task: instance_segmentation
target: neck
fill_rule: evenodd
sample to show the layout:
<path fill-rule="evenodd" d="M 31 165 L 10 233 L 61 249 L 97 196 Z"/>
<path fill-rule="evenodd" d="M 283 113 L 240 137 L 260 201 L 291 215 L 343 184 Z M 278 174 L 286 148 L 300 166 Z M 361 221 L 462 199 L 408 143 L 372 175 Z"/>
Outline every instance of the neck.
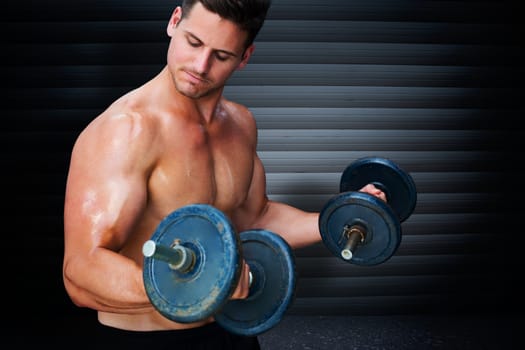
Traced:
<path fill-rule="evenodd" d="M 194 110 L 196 115 L 204 124 L 208 124 L 212 122 L 214 118 L 222 109 L 221 107 L 223 99 L 222 95 L 224 87 L 222 87 L 212 91 L 207 95 L 196 98 L 189 97 L 182 94 L 177 90 L 167 66 L 160 72 L 157 78 L 165 81 L 157 86 L 162 86 L 163 94 L 167 95 L 165 100 L 175 104 L 179 107 L 181 107 L 188 111 Z"/>
<path fill-rule="evenodd" d="M 208 124 L 212 123 L 215 118 L 220 115 L 221 111 L 223 110 L 221 102 L 222 100 L 220 93 L 215 98 L 206 97 L 195 99 L 190 99 L 193 103 L 196 110 L 198 114 L 204 123 L 204 124 Z"/>

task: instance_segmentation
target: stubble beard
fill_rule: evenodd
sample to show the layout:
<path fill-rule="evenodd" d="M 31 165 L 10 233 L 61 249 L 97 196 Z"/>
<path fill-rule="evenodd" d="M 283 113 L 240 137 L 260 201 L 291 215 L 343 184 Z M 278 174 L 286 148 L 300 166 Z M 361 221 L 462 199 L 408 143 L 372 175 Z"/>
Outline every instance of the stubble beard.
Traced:
<path fill-rule="evenodd" d="M 194 72 L 190 71 L 192 75 L 202 78 L 204 82 L 199 82 L 197 85 L 184 79 L 180 79 L 174 78 L 175 87 L 178 92 L 184 96 L 193 99 L 197 99 L 211 95 L 214 92 L 218 90 L 217 87 L 212 86 L 211 81 Z M 180 71 L 182 75 L 188 74 L 185 69 L 181 69 Z"/>

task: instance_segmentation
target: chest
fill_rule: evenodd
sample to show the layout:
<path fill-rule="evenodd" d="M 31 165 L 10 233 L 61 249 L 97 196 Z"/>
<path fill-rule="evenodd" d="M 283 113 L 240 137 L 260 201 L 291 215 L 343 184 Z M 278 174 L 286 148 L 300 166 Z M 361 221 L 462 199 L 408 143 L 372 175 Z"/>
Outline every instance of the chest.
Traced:
<path fill-rule="evenodd" d="M 210 135 L 205 132 L 193 130 L 169 142 L 152 174 L 150 181 L 151 186 L 150 191 L 154 203 L 162 208 L 172 208 L 191 203 L 206 203 L 211 204 L 226 211 L 231 210 L 242 204 L 247 195 L 252 180 L 254 156 L 254 152 L 249 141 L 240 135 L 225 133 L 214 135 Z"/>

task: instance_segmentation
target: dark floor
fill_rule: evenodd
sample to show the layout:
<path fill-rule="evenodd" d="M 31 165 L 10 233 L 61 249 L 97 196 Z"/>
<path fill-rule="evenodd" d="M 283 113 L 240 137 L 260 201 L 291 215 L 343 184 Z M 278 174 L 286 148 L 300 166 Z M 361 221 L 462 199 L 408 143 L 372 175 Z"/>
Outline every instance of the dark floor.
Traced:
<path fill-rule="evenodd" d="M 332 316 L 328 317 L 318 316 L 287 316 L 277 325 L 267 332 L 259 336 L 260 342 L 263 350 L 283 350 L 287 349 L 308 350 L 336 350 L 343 349 L 347 350 L 360 349 L 372 350 L 393 349 L 399 350 L 406 349 L 422 350 L 427 349 L 525 349 L 522 334 L 518 334 L 518 318 L 514 316 L 467 316 L 463 315 L 447 316 L 419 316 Z"/>
<path fill-rule="evenodd" d="M 517 327 L 522 316 L 490 315 L 455 315 L 451 316 L 435 315 L 391 316 L 310 316 L 286 315 L 275 327 L 258 336 L 262 350 L 337 350 L 341 349 L 348 350 L 423 350 L 430 349 L 489 350 L 525 349 L 521 329 Z M 75 319 L 68 318 L 64 320 L 55 322 L 52 315 L 48 315 L 48 321 L 35 323 L 30 329 L 25 321 L 18 324 L 12 320 L 3 330 L 3 343 L 20 346 L 38 343 L 42 345 L 61 339 L 68 338 L 67 334 L 75 329 L 89 332 L 95 320 L 92 315 Z"/>

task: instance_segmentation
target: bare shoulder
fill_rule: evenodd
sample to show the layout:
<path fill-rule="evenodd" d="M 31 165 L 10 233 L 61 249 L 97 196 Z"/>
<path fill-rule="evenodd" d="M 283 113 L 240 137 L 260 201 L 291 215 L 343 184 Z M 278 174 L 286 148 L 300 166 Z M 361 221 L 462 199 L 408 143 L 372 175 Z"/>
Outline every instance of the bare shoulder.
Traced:
<path fill-rule="evenodd" d="M 225 99 L 224 105 L 229 117 L 234 121 L 237 126 L 239 126 L 251 134 L 256 134 L 257 130 L 256 120 L 252 112 L 245 106 L 241 104 L 226 100 Z"/>
<path fill-rule="evenodd" d="M 80 134 L 75 143 L 74 152 L 84 154 L 87 156 L 96 156 L 101 159 L 105 156 L 114 159 L 127 159 L 135 161 L 137 159 L 143 159 L 154 150 L 153 146 L 155 142 L 158 129 L 158 123 L 155 119 L 144 114 L 139 110 L 128 108 L 120 103 L 111 106 L 95 118 Z"/>

